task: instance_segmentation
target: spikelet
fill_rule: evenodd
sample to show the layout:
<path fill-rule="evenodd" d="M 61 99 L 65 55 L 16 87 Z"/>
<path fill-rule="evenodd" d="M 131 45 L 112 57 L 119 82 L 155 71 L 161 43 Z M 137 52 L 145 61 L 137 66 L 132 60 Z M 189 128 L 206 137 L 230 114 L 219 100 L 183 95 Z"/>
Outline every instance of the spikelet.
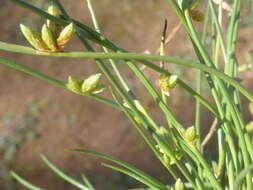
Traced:
<path fill-rule="evenodd" d="M 191 146 L 194 147 L 196 146 L 196 142 L 197 138 L 196 130 L 194 126 L 192 126 L 183 131 L 183 134 L 182 132 L 184 140 Z"/>
<path fill-rule="evenodd" d="M 67 42 L 71 39 L 74 34 L 74 27 L 72 22 L 71 24 L 67 25 L 60 33 L 59 37 L 57 39 L 57 44 L 60 49 L 63 49 Z"/>
<path fill-rule="evenodd" d="M 91 93 L 95 92 L 99 90 L 98 88 L 100 85 L 99 86 L 100 79 L 102 75 L 101 73 L 97 73 L 99 74 L 94 74 L 90 76 L 82 82 L 82 84 L 81 89 L 82 93 Z"/>
<path fill-rule="evenodd" d="M 53 21 L 52 21 L 48 19 L 47 19 L 46 23 L 48 27 L 48 29 L 49 27 L 51 31 L 53 36 L 54 36 L 55 39 L 57 39 L 58 35 L 59 37 L 60 32 L 62 29 L 62 27 L 58 24 Z M 53 16 L 58 17 L 60 17 L 60 13 L 57 7 L 52 3 L 48 8 L 47 12 Z"/>
<path fill-rule="evenodd" d="M 48 51 L 49 49 L 42 39 L 40 33 L 36 31 L 35 31 L 28 27 L 23 24 L 20 24 L 20 27 L 21 31 L 28 42 L 36 49 L 40 51 Z"/>
<path fill-rule="evenodd" d="M 51 30 L 50 29 L 45 23 L 42 28 L 42 33 L 41 31 L 42 39 L 47 46 L 51 51 L 56 52 L 58 49 L 56 45 L 56 42 Z"/>
<path fill-rule="evenodd" d="M 68 77 L 68 81 L 66 85 L 68 89 L 78 94 L 82 94 L 81 89 L 81 85 L 82 81 L 79 81 L 77 78 L 70 76 Z"/>
<path fill-rule="evenodd" d="M 161 91 L 165 93 L 168 97 L 169 95 L 169 91 L 175 87 L 177 83 L 178 79 L 177 75 L 173 75 L 161 74 L 159 80 L 159 84 Z"/>

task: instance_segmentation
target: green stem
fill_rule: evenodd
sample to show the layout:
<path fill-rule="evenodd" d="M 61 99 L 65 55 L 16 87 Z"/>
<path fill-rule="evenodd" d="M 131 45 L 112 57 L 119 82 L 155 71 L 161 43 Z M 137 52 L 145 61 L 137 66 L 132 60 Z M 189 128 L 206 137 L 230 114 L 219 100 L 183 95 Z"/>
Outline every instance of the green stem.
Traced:
<path fill-rule="evenodd" d="M 201 105 L 199 100 L 197 100 L 196 103 L 195 120 L 195 124 L 197 136 L 198 136 L 197 141 L 197 145 L 200 150 L 201 148 Z M 206 12 L 205 19 L 203 28 L 202 39 L 202 43 L 205 44 L 205 40 L 206 40 L 208 26 L 209 16 L 210 16 L 209 14 L 210 10 L 208 6 L 207 10 L 207 14 Z M 196 82 L 196 92 L 201 95 L 202 74 L 201 71 L 197 71 Z"/>
<path fill-rule="evenodd" d="M 115 51 L 125 51 L 115 45 L 105 37 L 98 33 L 92 29 L 81 23 L 72 19 L 70 20 L 72 21 L 66 20 L 62 20 L 56 17 L 54 17 L 46 12 L 22 0 L 10 0 L 20 5 L 45 18 L 53 21 L 59 23 L 57 24 L 65 25 L 71 23 L 69 22 L 74 22 L 78 27 L 77 32 L 82 34 L 83 35 L 92 35 L 90 36 L 86 36 L 87 38 L 92 40 L 98 43 Z M 184 88 L 187 91 L 195 98 L 197 99 L 204 105 L 212 112 L 216 115 L 217 112 L 214 109 L 214 107 L 207 103 L 203 98 L 187 85 L 183 82 L 179 80 L 178 84 Z M 176 3 L 173 0 L 173 4 L 174 4 L 176 8 L 178 8 Z M 147 63 L 147 61 L 140 60 L 143 64 Z M 180 15 L 182 16 L 182 12 L 178 9 Z M 184 20 L 183 24 L 187 27 Z M 68 17 L 69 16 L 65 17 L 68 18 Z"/>
<path fill-rule="evenodd" d="M 164 161 L 161 155 L 161 154 L 155 146 L 151 139 L 145 132 L 140 125 L 140 124 L 137 123 L 133 117 L 129 112 L 126 107 L 123 106 L 120 102 L 117 96 L 112 93 L 115 100 L 121 108 L 133 125 L 145 141 L 150 148 L 154 153 L 159 160 L 160 160 L 164 167 L 168 170 L 175 180 L 177 180 L 179 177 L 176 171 L 166 163 Z"/>
<path fill-rule="evenodd" d="M 78 52 L 58 53 L 42 52 L 34 49 L 18 45 L 8 44 L 9 43 L 0 42 L 0 50 L 2 50 L 20 53 L 33 55 L 37 55 L 53 57 L 57 57 L 78 58 L 83 58 L 106 59 L 130 59 L 136 60 L 143 61 L 147 60 L 160 62 L 162 61 L 168 63 L 180 65 L 201 70 L 201 71 L 206 72 L 212 74 L 228 83 L 233 86 L 243 94 L 247 98 L 253 103 L 253 97 L 240 83 L 216 69 L 201 64 L 197 64 L 191 61 L 182 60 L 182 59 L 165 56 L 153 55 L 148 54 L 126 53 L 104 53 L 82 52 Z M 152 64 L 149 62 L 143 62 L 141 63 L 152 69 L 157 71 L 157 72 L 169 74 L 167 71 L 154 64 Z"/>
<path fill-rule="evenodd" d="M 109 59 L 109 60 L 116 75 L 121 83 L 125 89 L 129 94 L 136 102 L 142 106 L 139 100 L 137 100 L 135 95 L 131 89 L 128 86 L 126 82 L 120 72 L 114 60 L 113 59 Z M 131 62 L 129 61 L 125 61 L 128 66 L 136 73 L 139 78 L 143 83 L 145 87 L 149 89 L 153 92 L 155 91 L 151 84 L 147 84 L 144 76 L 142 72 L 139 71 L 138 67 Z M 91 0 L 87 0 L 88 7 L 92 18 L 92 20 L 96 30 L 100 33 L 100 30 L 98 22 L 96 18 L 94 10 L 92 5 L 92 1 Z M 156 124 L 146 113 L 146 116 L 153 125 L 156 126 Z M 106 47 L 102 47 L 105 53 L 109 53 L 108 49 Z M 174 116 L 172 119 L 175 123 L 179 125 L 175 118 Z"/>
<path fill-rule="evenodd" d="M 242 118 L 240 115 L 238 110 L 229 93 L 223 82 L 218 79 L 214 81 L 216 81 L 220 89 L 224 96 L 225 100 L 228 105 L 228 110 L 231 114 L 236 127 L 241 148 L 244 159 L 243 159 L 245 166 L 245 167 L 249 167 L 250 164 L 249 155 L 246 144 L 243 131 L 242 132 L 242 128 L 245 126 Z M 200 42 L 198 38 L 195 30 L 189 18 L 189 13 L 187 9 L 186 12 L 189 29 L 190 27 L 192 38 L 198 49 L 203 59 L 208 66 L 214 67 L 214 65 L 207 53 Z M 247 185 L 252 188 L 251 178 L 251 174 L 247 174 Z M 216 95 L 216 94 L 217 93 L 213 94 Z"/>
<path fill-rule="evenodd" d="M 44 74 L 28 67 L 21 65 L 15 63 L 15 62 L 2 58 L 0 58 L 0 63 L 12 68 L 16 70 L 18 70 L 28 74 L 37 78 L 39 78 L 46 81 L 50 83 L 64 88 L 67 89 L 66 85 L 67 84 L 61 81 Z M 114 107 L 115 108 L 119 109 L 119 106 L 114 102 L 105 98 L 95 95 L 83 95 L 93 99 L 94 99 L 98 101 Z"/>
<path fill-rule="evenodd" d="M 218 16 L 217 16 L 213 5 L 213 1 L 211 0 L 209 0 L 209 6 L 212 14 L 212 18 L 214 22 L 215 30 L 216 28 L 218 38 L 217 41 L 217 47 L 221 46 L 222 51 L 225 64 L 227 64 L 228 60 L 227 59 L 227 53 L 226 51 L 224 39 L 222 34 L 222 30 L 218 20 Z"/>
<path fill-rule="evenodd" d="M 201 164 L 206 173 L 206 177 L 210 180 L 211 184 L 218 190 L 223 190 L 223 189 L 213 173 L 213 170 L 212 172 L 211 168 L 206 161 L 202 156 L 198 149 L 197 149 L 194 147 L 189 147 L 185 142 L 181 140 L 181 144 L 188 153 L 189 151 L 188 155 L 194 159 L 195 159 L 195 156 L 198 160 L 196 162 Z"/>
<path fill-rule="evenodd" d="M 45 11 L 41 9 L 36 7 L 29 3 L 23 0 L 8 0 L 21 6 L 42 17 L 48 19 L 57 23 L 63 26 L 65 26 L 73 22 L 77 25 L 76 30 L 86 37 L 88 39 L 95 42 L 114 50 L 115 50 L 119 49 L 109 40 L 105 37 L 100 34 L 94 30 L 83 24 L 81 24 L 82 28 L 79 27 L 80 23 L 72 19 L 71 20 L 71 21 L 67 19 L 63 19 L 53 16 Z"/>

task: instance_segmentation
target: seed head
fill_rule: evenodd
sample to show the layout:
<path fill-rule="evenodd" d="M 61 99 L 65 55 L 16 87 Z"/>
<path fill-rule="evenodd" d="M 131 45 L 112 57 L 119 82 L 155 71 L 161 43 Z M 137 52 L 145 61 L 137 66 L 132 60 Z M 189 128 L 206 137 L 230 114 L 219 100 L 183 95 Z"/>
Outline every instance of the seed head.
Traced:
<path fill-rule="evenodd" d="M 178 76 L 176 75 L 172 75 L 162 74 L 160 75 L 159 84 L 160 88 L 162 92 L 163 92 L 167 95 L 169 96 L 169 91 L 175 87 L 177 83 L 178 80 Z"/>
<path fill-rule="evenodd" d="M 47 46 L 48 48 L 54 52 L 58 51 L 57 50 L 56 41 L 52 33 L 52 32 L 49 27 L 45 24 L 44 24 L 42 28 L 42 38 L 44 42 Z"/>
<path fill-rule="evenodd" d="M 47 51 L 49 50 L 47 46 L 43 41 L 39 32 L 33 30 L 27 26 L 23 25 L 25 24 L 20 24 L 20 28 L 22 33 L 28 42 L 36 49 L 40 51 Z"/>
<path fill-rule="evenodd" d="M 72 22 L 71 24 L 67 25 L 60 33 L 58 38 L 57 39 L 57 44 L 59 48 L 60 46 L 60 49 L 63 49 L 67 42 L 69 42 L 69 41 L 73 36 L 75 32 L 74 31 L 74 27 Z"/>
<path fill-rule="evenodd" d="M 104 90 L 104 86 L 100 84 L 100 81 L 102 74 L 100 73 L 96 74 L 94 74 L 90 76 L 82 82 L 81 88 L 81 92 L 85 94 L 91 94 L 89 93 L 95 94 L 103 91 Z"/>
<path fill-rule="evenodd" d="M 197 137 L 196 131 L 194 126 L 192 126 L 183 131 L 183 137 L 188 144 L 194 147 L 195 147 L 196 143 Z"/>
<path fill-rule="evenodd" d="M 70 76 L 68 78 L 67 87 L 68 89 L 78 94 L 82 94 L 81 91 L 81 82 L 83 81 L 79 81 L 77 78 Z"/>

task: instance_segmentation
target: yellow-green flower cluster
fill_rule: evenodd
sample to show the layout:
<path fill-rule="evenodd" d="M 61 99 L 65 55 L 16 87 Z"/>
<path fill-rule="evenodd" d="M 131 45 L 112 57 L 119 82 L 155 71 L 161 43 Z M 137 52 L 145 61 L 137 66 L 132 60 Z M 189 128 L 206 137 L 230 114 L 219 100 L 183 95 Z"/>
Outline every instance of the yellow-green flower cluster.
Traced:
<path fill-rule="evenodd" d="M 96 94 L 102 92 L 105 88 L 105 86 L 100 83 L 100 81 L 102 74 L 100 73 L 89 76 L 87 79 L 82 80 L 78 80 L 77 78 L 70 76 L 68 77 L 68 81 L 66 85 L 68 89 L 78 94 L 83 95 Z"/>
<path fill-rule="evenodd" d="M 184 139 L 190 146 L 195 147 L 196 145 L 197 136 L 195 127 L 193 126 L 192 126 L 188 128 L 187 129 L 182 131 L 182 135 Z"/>
<path fill-rule="evenodd" d="M 23 25 L 25 24 L 20 24 L 20 28 L 24 36 L 31 45 L 36 49 L 40 51 L 53 52 L 59 52 L 63 51 L 64 48 L 66 44 L 67 44 L 74 34 L 74 28 L 72 23 L 63 28 L 59 25 L 51 20 L 47 20 L 45 24 L 44 24 L 40 33 L 37 31 L 33 30 L 27 26 Z M 60 14 L 57 8 L 53 4 L 48 7 L 48 13 L 54 16 L 59 17 L 60 17 Z"/>
<path fill-rule="evenodd" d="M 178 76 L 177 75 L 173 75 L 161 74 L 159 80 L 159 84 L 161 91 L 167 95 L 168 97 L 169 95 L 169 91 L 175 87 L 177 83 L 178 80 Z"/>

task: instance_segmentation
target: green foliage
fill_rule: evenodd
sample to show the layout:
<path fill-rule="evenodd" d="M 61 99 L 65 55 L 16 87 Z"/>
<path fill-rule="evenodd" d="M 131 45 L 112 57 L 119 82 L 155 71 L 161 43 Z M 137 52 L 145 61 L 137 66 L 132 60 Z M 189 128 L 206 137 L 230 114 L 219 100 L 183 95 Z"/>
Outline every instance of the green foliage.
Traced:
<path fill-rule="evenodd" d="M 34 42 L 35 34 L 29 30 L 25 32 L 22 26 L 24 35 L 37 50 L 28 47 L 0 42 L 0 49 L 15 52 L 33 55 L 42 56 L 94 59 L 98 67 L 106 78 L 114 101 L 93 94 L 102 90 L 99 80 L 102 74 L 93 75 L 87 79 L 81 81 L 73 77 L 69 77 L 67 84 L 56 79 L 0 57 L 0 62 L 15 69 L 22 71 L 72 91 L 78 94 L 92 98 L 113 106 L 125 114 L 161 163 L 168 172 L 168 178 L 173 177 L 174 183 L 166 184 L 131 165 L 116 158 L 100 153 L 88 150 L 74 149 L 76 151 L 97 156 L 113 163 L 103 165 L 124 174 L 128 175 L 152 189 L 173 190 L 194 189 L 198 190 L 209 189 L 221 190 L 225 189 L 230 190 L 238 189 L 245 190 L 253 190 L 253 185 L 252 181 L 253 149 L 250 133 L 246 126 L 242 110 L 241 95 L 253 104 L 253 96 L 238 80 L 238 73 L 246 70 L 238 68 L 238 62 L 236 55 L 239 26 L 239 18 L 242 0 L 234 0 L 232 5 L 215 3 L 211 0 L 208 0 L 205 17 L 198 7 L 201 1 L 175 0 L 166 0 L 171 7 L 175 11 L 192 43 L 196 56 L 195 60 L 190 61 L 185 59 L 154 55 L 131 53 L 118 47 L 111 41 L 101 34 L 94 10 L 92 6 L 92 0 L 87 0 L 95 30 L 71 18 L 62 5 L 58 0 L 53 1 L 61 16 L 42 10 L 23 0 L 9 0 L 39 15 L 51 23 L 47 25 L 48 29 L 44 28 L 42 34 L 42 39 L 49 49 L 53 50 L 55 36 L 47 30 L 55 31 L 55 26 L 64 28 L 56 40 L 61 51 L 45 51 Z M 167 102 L 173 97 L 164 95 L 177 86 L 181 87 L 196 100 L 196 125 L 186 129 L 172 112 Z M 167 126 L 162 126 L 152 118 L 149 112 L 129 86 L 127 81 L 121 74 L 121 70 L 115 60 L 122 60 L 138 78 L 156 103 L 161 109 L 167 122 Z M 199 70 L 196 80 L 197 87 L 196 91 L 167 70 L 152 63 L 158 61 L 164 64 L 170 63 Z M 88 189 L 94 189 L 84 177 L 86 186 L 69 177 L 42 156 L 44 162 L 58 175 L 64 180 L 79 188 Z M 81 52 L 61 52 L 65 43 L 73 36 L 74 30 L 87 51 Z M 212 114 L 214 121 L 207 136 L 202 139 L 201 108 L 207 108 Z M 153 84 L 140 69 L 136 63 L 140 63 L 157 72 L 161 76 L 160 80 L 161 84 L 159 92 Z M 217 156 L 207 156 L 213 152 L 204 146 L 213 138 L 217 138 Z M 202 96 L 202 77 L 206 78 L 208 85 L 204 90 L 209 92 L 215 103 L 211 103 Z M 203 30 L 199 32 L 192 21 L 204 21 Z M 228 10 L 229 24 L 222 23 L 222 14 Z M 95 52 L 92 42 L 103 47 L 104 53 Z M 19 182 L 28 187 L 18 176 L 13 173 L 12 174 Z M 209 46 L 205 43 L 207 38 L 213 39 Z M 108 59 L 110 64 L 103 60 Z M 199 39 L 200 32 L 203 37 Z"/>

